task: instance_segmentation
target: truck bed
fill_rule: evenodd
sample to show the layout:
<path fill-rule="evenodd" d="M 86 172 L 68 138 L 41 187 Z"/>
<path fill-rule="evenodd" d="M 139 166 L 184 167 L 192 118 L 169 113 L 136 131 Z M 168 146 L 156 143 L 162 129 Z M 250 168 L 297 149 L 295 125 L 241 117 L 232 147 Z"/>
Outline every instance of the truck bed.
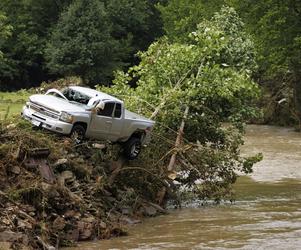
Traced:
<path fill-rule="evenodd" d="M 127 110 L 125 110 L 125 117 L 123 118 L 130 120 L 139 120 L 151 123 L 152 124 L 155 122 L 151 120 L 137 114 Z"/>

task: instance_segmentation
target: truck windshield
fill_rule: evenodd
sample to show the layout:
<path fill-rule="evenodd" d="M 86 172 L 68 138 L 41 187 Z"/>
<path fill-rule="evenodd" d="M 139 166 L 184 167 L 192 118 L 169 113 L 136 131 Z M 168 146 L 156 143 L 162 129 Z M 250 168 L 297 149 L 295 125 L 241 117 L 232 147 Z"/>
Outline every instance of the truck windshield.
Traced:
<path fill-rule="evenodd" d="M 88 104 L 90 97 L 80 92 L 70 88 L 67 88 L 62 91 L 62 92 L 65 97 L 71 102 L 74 102 L 86 105 Z"/>

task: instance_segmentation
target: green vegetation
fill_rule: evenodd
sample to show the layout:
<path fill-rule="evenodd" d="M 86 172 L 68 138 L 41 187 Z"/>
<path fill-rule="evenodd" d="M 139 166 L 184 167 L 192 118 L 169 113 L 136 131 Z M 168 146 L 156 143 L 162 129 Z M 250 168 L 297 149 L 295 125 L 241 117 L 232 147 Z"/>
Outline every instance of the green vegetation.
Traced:
<path fill-rule="evenodd" d="M 259 70 L 255 76 L 257 80 L 265 89 L 268 96 L 268 102 L 265 106 L 267 115 L 266 118 L 267 122 L 277 122 L 281 121 L 282 125 L 293 124 L 298 124 L 300 130 L 301 122 L 301 42 L 301 20 L 300 16 L 301 10 L 301 2 L 296 0 L 284 1 L 279 1 L 273 0 L 256 2 L 248 0 L 242 1 L 233 1 L 236 9 L 245 21 L 247 30 L 253 35 L 258 55 Z M 282 100 L 286 100 L 279 103 Z"/>
<path fill-rule="evenodd" d="M 199 23 L 210 20 L 217 11 L 223 6 L 229 6 L 235 9 L 244 23 L 246 30 L 254 44 L 258 68 L 250 75 L 263 89 L 263 98 L 258 102 L 258 106 L 263 108 L 264 116 L 261 122 L 288 125 L 301 125 L 301 90 L 300 83 L 301 23 L 300 19 L 301 5 L 297 0 L 281 1 L 272 0 L 256 2 L 249 0 L 215 0 L 211 1 L 199 0 L 111 0 L 65 0 L 61 1 L 31 0 L 1 0 L 0 8 L 0 91 L 15 90 L 37 86 L 44 81 L 51 81 L 64 77 L 75 75 L 82 77 L 85 82 L 92 87 L 96 84 L 105 85 L 111 85 L 114 78 L 114 71 L 119 70 L 127 71 L 131 67 L 139 64 L 140 59 L 136 56 L 137 52 L 146 50 L 153 43 L 165 34 L 169 42 L 190 43 L 189 35 L 196 30 Z M 239 46 L 241 41 L 233 39 L 231 46 Z M 134 77 L 129 83 L 134 88 L 138 79 Z"/>
<path fill-rule="evenodd" d="M 109 84 L 115 69 L 131 65 L 136 62 L 134 55 L 138 50 L 144 50 L 156 38 L 162 35 L 162 25 L 159 13 L 154 6 L 159 1 L 135 0 L 112 1 L 102 0 L 68 0 L 58 1 L 36 0 L 2 0 L 0 4 L 0 49 L 3 53 L 3 58 L 0 62 L 0 90 L 12 90 L 37 86 L 42 82 L 55 79 L 73 74 L 77 74 L 89 80 L 92 87 L 95 82 Z M 1 38 L 4 34 L 5 39 Z"/>
<path fill-rule="evenodd" d="M 0 12 L 0 38 L 1 40 L 0 45 L 0 49 L 3 41 L 5 41 L 11 34 L 12 26 L 8 24 L 7 23 L 7 18 L 4 14 Z M 2 61 L 3 59 L 3 52 L 0 50 L 0 62 L 3 63 Z"/>
<path fill-rule="evenodd" d="M 209 20 L 215 12 L 219 11 L 225 1 L 221 0 L 213 0 L 209 1 L 203 0 L 169 0 L 166 4 L 164 3 L 157 6 L 161 13 L 163 21 L 164 29 L 168 38 L 174 41 L 187 41 L 188 38 L 188 34 L 196 30 L 198 24 L 205 19 Z"/>
<path fill-rule="evenodd" d="M 258 105 L 263 108 L 264 116 L 262 122 L 271 123 L 275 123 L 283 125 L 298 125 L 299 129 L 301 125 L 301 89 L 300 85 L 301 45 L 300 41 L 301 33 L 301 6 L 300 1 L 293 0 L 289 1 L 279 1 L 273 0 L 256 2 L 249 0 L 241 0 L 243 1 L 231 0 L 198 1 L 192 0 L 171 0 L 164 4 L 158 5 L 162 15 L 164 29 L 170 40 L 177 41 L 187 41 L 187 34 L 193 32 L 198 24 L 204 19 L 208 20 L 222 5 L 228 5 L 234 7 L 244 22 L 247 32 L 252 36 L 254 43 L 257 56 L 258 69 L 252 75 L 262 88 L 264 95 Z"/>
<path fill-rule="evenodd" d="M 112 31 L 112 26 L 109 19 L 108 13 L 106 12 L 104 4 L 97 0 L 86 1 L 78 0 L 71 4 L 66 12 L 63 12 L 51 35 L 51 39 L 46 48 L 46 57 L 48 60 L 48 68 L 54 73 L 65 75 L 79 75 L 87 82 L 98 80 L 104 82 L 108 82 L 108 78 L 113 70 L 119 67 L 123 58 L 122 56 L 118 57 L 117 55 L 126 53 L 122 46 L 127 46 L 127 41 L 119 40 L 114 39 L 111 35 Z M 81 12 L 81 16 L 77 15 Z"/>
<path fill-rule="evenodd" d="M 147 51 L 140 54 L 141 64 L 129 69 L 127 73 L 119 72 L 111 88 L 98 86 L 101 90 L 120 97 L 126 101 L 126 105 L 132 109 L 156 120 L 153 142 L 137 165 L 147 165 L 149 169 L 155 168 L 158 173 L 163 166 L 168 166 L 170 157 L 175 150 L 178 156 L 177 172 L 185 172 L 189 177 L 179 177 L 179 181 L 183 184 L 194 188 L 194 193 L 199 195 L 200 199 L 212 199 L 219 200 L 225 197 L 231 197 L 231 185 L 236 179 L 236 169 L 246 173 L 251 172 L 253 163 L 259 160 L 261 156 L 245 159 L 239 156 L 239 149 L 242 142 L 241 134 L 244 121 L 251 118 L 256 114 L 255 101 L 259 94 L 259 90 L 256 84 L 251 80 L 250 75 L 256 67 L 254 59 L 254 49 L 250 40 L 243 30 L 242 23 L 233 8 L 224 7 L 220 12 L 216 13 L 210 21 L 204 21 L 198 25 L 197 30 L 191 34 L 189 43 L 181 44 L 163 39 L 151 45 Z M 177 131 L 186 110 L 188 110 L 185 120 L 184 139 L 181 146 L 174 146 Z M 129 83 L 134 77 L 139 78 L 136 89 L 129 88 Z M 194 185 L 195 181 L 202 179 L 202 185 Z M 226 122 L 228 127 L 222 126 Z"/>
<path fill-rule="evenodd" d="M 30 94 L 28 91 L 22 90 L 21 91 L 15 92 L 0 92 L 0 120 L 4 120 L 5 118 L 10 117 L 14 115 L 20 114 L 22 107 L 28 99 L 28 98 Z"/>

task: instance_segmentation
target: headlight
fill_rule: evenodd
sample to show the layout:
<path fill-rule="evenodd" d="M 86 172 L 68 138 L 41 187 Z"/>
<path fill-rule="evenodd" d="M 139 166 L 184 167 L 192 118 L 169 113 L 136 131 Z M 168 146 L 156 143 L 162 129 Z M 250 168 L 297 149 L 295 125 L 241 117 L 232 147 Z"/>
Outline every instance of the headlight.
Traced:
<path fill-rule="evenodd" d="M 70 114 L 66 112 L 62 112 L 60 116 L 59 120 L 64 121 L 62 122 L 72 123 L 73 119 L 73 116 Z"/>
<path fill-rule="evenodd" d="M 30 108 L 30 102 L 26 102 L 26 105 L 25 103 L 26 108 Z"/>

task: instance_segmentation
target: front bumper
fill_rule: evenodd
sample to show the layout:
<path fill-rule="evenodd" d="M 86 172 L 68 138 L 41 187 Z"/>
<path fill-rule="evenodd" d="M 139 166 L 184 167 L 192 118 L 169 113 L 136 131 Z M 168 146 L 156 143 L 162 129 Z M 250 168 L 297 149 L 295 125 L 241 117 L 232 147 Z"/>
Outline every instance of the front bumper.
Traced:
<path fill-rule="evenodd" d="M 72 129 L 72 124 L 60 121 L 60 120 L 49 117 L 44 115 L 24 106 L 21 115 L 22 113 L 23 118 L 24 118 L 29 121 L 35 126 L 41 127 L 51 131 L 63 134 L 70 134 Z"/>

